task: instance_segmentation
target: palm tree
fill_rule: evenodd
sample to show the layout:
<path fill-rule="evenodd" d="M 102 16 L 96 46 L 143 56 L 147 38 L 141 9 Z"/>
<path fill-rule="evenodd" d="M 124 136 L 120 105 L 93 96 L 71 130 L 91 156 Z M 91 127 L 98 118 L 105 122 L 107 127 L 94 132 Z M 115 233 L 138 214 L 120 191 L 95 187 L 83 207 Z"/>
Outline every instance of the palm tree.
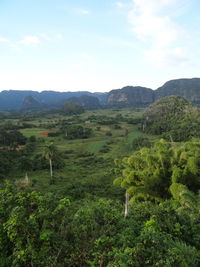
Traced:
<path fill-rule="evenodd" d="M 51 181 L 53 181 L 53 172 L 52 161 L 55 156 L 57 153 L 58 152 L 56 147 L 52 142 L 50 145 L 46 145 L 44 151 L 44 157 L 49 160 L 50 173 Z"/>
<path fill-rule="evenodd" d="M 183 213 L 189 215 L 191 219 L 196 219 L 200 218 L 200 193 L 196 194 L 188 190 L 185 190 L 180 192 L 180 201 L 181 207 L 177 210 L 181 213 Z"/>

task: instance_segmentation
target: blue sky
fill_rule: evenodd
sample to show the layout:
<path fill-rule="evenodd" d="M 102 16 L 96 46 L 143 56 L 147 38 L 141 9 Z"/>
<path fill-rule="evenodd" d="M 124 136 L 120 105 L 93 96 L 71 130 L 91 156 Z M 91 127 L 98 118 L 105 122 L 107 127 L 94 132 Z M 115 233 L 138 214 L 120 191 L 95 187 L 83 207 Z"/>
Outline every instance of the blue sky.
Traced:
<path fill-rule="evenodd" d="M 180 78 L 200 77 L 200 7 L 198 0 L 109 0 L 103 1 L 97 0 L 0 0 L 0 90 L 16 89 L 21 90 L 45 90 L 68 91 L 86 90 L 103 92 L 129 85 L 140 85 L 155 89 L 168 80 Z"/>

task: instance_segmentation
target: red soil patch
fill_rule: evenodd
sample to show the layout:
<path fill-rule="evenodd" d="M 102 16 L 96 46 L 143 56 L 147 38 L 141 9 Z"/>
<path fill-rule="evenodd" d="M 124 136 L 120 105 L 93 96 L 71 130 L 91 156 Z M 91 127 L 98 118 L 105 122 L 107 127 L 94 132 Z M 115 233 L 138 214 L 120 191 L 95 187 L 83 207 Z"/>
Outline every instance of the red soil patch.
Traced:
<path fill-rule="evenodd" d="M 51 133 L 56 133 L 53 131 L 47 131 L 45 132 L 41 132 L 40 134 L 44 136 L 48 136 L 50 132 Z"/>

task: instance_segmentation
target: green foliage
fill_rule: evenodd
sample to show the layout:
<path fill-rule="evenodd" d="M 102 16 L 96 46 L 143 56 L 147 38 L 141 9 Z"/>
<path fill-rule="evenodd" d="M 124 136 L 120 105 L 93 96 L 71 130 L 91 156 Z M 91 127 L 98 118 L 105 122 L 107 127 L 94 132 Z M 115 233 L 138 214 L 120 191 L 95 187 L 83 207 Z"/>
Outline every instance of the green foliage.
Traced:
<path fill-rule="evenodd" d="M 193 220 L 199 220 L 200 218 L 200 193 L 196 194 L 195 194 L 187 189 L 188 188 L 181 185 L 175 184 L 173 189 L 171 185 L 170 189 L 172 193 L 174 198 L 178 201 L 180 206 L 177 209 L 178 212 L 183 215 L 188 216 Z"/>
<path fill-rule="evenodd" d="M 99 152 L 104 153 L 106 153 L 110 151 L 110 147 L 108 145 L 104 145 L 99 151 Z"/>
<path fill-rule="evenodd" d="M 128 118 L 127 121 L 128 124 L 136 124 L 136 125 L 141 123 L 142 121 L 142 119 L 140 118 Z"/>
<path fill-rule="evenodd" d="M 49 132 L 48 135 L 48 137 L 54 137 L 59 136 L 59 132 Z"/>
<path fill-rule="evenodd" d="M 50 144 L 45 146 L 44 151 L 43 153 L 45 158 L 49 160 L 50 159 L 52 159 L 56 157 L 58 153 L 57 147 L 52 143 Z"/>
<path fill-rule="evenodd" d="M 76 259 L 73 259 L 73 262 L 79 263 L 79 266 L 83 266 L 86 262 L 88 264 L 92 262 L 96 264 L 103 255 L 108 253 L 110 249 L 110 245 L 115 236 L 117 230 L 116 225 L 121 217 L 120 211 L 117 207 L 118 204 L 106 199 L 99 199 L 92 202 L 87 201 L 81 205 L 83 206 L 78 209 L 73 218 L 72 225 L 72 229 L 74 246 L 78 248 L 75 252 Z M 80 251 L 82 251 L 82 256 L 80 259 Z M 90 242 L 87 241 L 90 240 Z"/>
<path fill-rule="evenodd" d="M 112 136 L 112 132 L 111 131 L 107 131 L 106 134 L 106 136 Z"/>
<path fill-rule="evenodd" d="M 9 146 L 10 148 L 14 148 L 20 145 L 24 145 L 26 142 L 26 138 L 20 132 L 16 130 L 6 131 L 2 130 L 0 133 L 0 145 L 5 146 Z"/>
<path fill-rule="evenodd" d="M 137 137 L 132 141 L 132 148 L 135 150 L 139 149 L 143 147 L 149 147 L 151 144 L 149 139 L 145 137 L 141 136 Z"/>
<path fill-rule="evenodd" d="M 168 249 L 168 252 L 166 262 L 166 266 L 175 266 L 175 265 L 183 267 L 192 266 L 197 266 L 199 265 L 200 255 L 197 249 L 194 247 L 187 245 L 183 242 L 176 241 L 176 242 L 171 243 L 174 245 Z"/>
<path fill-rule="evenodd" d="M 30 158 L 25 159 L 28 161 L 29 160 L 31 167 L 29 168 L 30 172 L 31 170 L 35 171 L 40 170 L 45 170 L 49 169 L 49 163 L 45 157 L 41 154 L 37 154 L 32 157 L 34 158 L 28 159 Z M 62 154 L 58 153 L 54 158 L 52 163 L 53 167 L 53 169 L 62 169 L 65 165 L 65 163 L 63 159 L 64 158 Z"/>
<path fill-rule="evenodd" d="M 56 146 L 52 143 L 48 145 L 46 145 L 44 150 L 43 155 L 49 162 L 50 175 L 51 179 L 51 183 L 54 182 L 53 175 L 54 159 L 56 158 L 57 161 L 61 167 L 63 162 L 61 160 L 61 165 L 60 163 L 61 155 L 58 150 Z"/>
<path fill-rule="evenodd" d="M 12 185 L 8 184 L 0 189 L 0 232 L 1 236 L 0 241 L 0 261 L 2 267 L 15 266 L 36 266 L 40 267 L 51 266 L 100 266 L 142 266 L 199 266 L 200 262 L 199 244 L 197 238 L 199 231 L 198 225 L 186 220 L 176 212 L 171 202 L 165 202 L 161 205 L 156 205 L 150 202 L 135 203 L 134 205 L 130 205 L 130 216 L 125 220 L 122 215 L 122 204 L 115 200 L 110 200 L 103 198 L 89 198 L 73 204 L 66 198 L 59 198 L 49 193 L 45 194 L 32 191 L 28 187 L 18 192 Z"/>
<path fill-rule="evenodd" d="M 37 114 L 24 114 L 21 119 L 29 120 L 34 127 L 23 129 L 21 132 L 28 137 L 24 149 L 19 151 L 10 150 L 6 147 L 0 151 L 0 175 L 1 179 L 15 180 L 12 186 L 0 184 L 0 267 L 33 267 L 100 266 L 139 266 L 195 266 L 200 266 L 200 236 L 199 213 L 199 172 L 200 160 L 199 155 L 200 145 L 198 140 L 180 144 L 170 143 L 163 140 L 149 147 L 146 141 L 156 139 L 152 136 L 142 135 L 138 127 L 139 119 L 133 120 L 139 116 L 132 110 L 102 110 L 94 110 L 78 116 L 67 117 L 54 111 Z M 89 139 L 65 139 L 67 129 L 71 127 L 77 130 L 77 125 L 85 128 L 87 119 L 88 128 L 93 129 Z M 124 189 L 134 193 L 129 204 L 129 216 L 124 220 Z M 48 131 L 50 126 L 53 132 L 63 133 L 58 136 L 50 137 L 55 145 L 46 143 L 50 140 L 41 136 L 41 132 Z M 52 165 L 55 172 L 55 183 L 49 184 L 49 159 L 53 160 Z M 20 125 L 19 114 L 11 119 L 12 125 Z M 113 158 L 125 156 L 127 158 L 116 160 L 118 168 L 113 170 Z M 114 177 L 118 177 L 115 182 L 124 187 L 114 187 L 113 181 Z M 112 135 L 108 138 L 105 133 L 112 128 Z M 48 152 L 45 158 L 42 153 L 45 147 Z M 133 149 L 141 149 L 130 156 Z M 102 123 L 100 129 L 96 129 L 102 118 Z M 27 171 L 29 177 L 22 180 Z M 34 135 L 38 138 L 28 138 Z M 40 128 L 41 123 L 45 128 Z"/>
<path fill-rule="evenodd" d="M 66 102 L 63 107 L 63 110 L 62 110 L 64 114 L 69 115 L 73 115 L 80 114 L 84 112 L 84 108 L 80 105 L 76 103 Z"/>
<path fill-rule="evenodd" d="M 80 125 L 71 125 L 73 126 L 68 126 L 65 130 L 65 134 L 67 139 L 72 139 L 70 140 L 77 139 L 82 139 L 89 138 L 92 134 L 92 129 L 84 127 Z"/>
<path fill-rule="evenodd" d="M 181 196 L 181 192 L 184 191 L 188 190 L 187 189 L 187 186 L 186 186 L 182 184 L 176 183 L 174 181 L 170 187 L 170 191 L 174 199 L 180 201 Z"/>
<path fill-rule="evenodd" d="M 191 105 L 188 101 L 183 98 L 179 96 L 170 96 L 164 98 L 160 100 L 148 107 L 144 114 L 144 122 L 145 131 L 148 133 L 160 135 L 162 134 L 165 139 L 172 141 L 184 141 L 188 140 L 192 137 L 200 137 L 200 109 Z"/>
<path fill-rule="evenodd" d="M 0 200 L 1 204 L 0 217 L 0 230 L 1 234 L 0 245 L 0 262 L 5 264 L 0 266 L 39 266 L 56 265 L 58 260 L 67 235 L 67 222 L 65 219 L 69 211 L 69 203 L 68 199 L 56 199 L 53 194 L 44 195 L 36 192 L 26 191 L 18 192 L 11 186 L 9 185 L 0 191 Z"/>
<path fill-rule="evenodd" d="M 152 148 L 144 148 L 134 153 L 131 157 L 122 159 L 121 161 L 117 163 L 118 167 L 122 170 L 121 175 L 115 182 L 128 190 L 132 197 L 132 201 L 139 199 L 151 199 L 159 202 L 170 197 L 169 189 L 171 185 L 171 191 L 175 196 L 174 184 L 180 184 L 184 185 L 194 192 L 196 192 L 200 185 L 200 143 L 194 142 L 190 142 L 177 146 L 176 146 L 163 140 L 159 140 Z"/>
<path fill-rule="evenodd" d="M 0 150 L 0 179 L 8 178 L 14 168 L 15 162 L 16 162 L 15 157 L 16 154 L 12 154 L 5 150 L 4 152 L 4 150 Z"/>
<path fill-rule="evenodd" d="M 121 129 L 121 126 L 118 124 L 116 124 L 112 127 L 115 129 Z"/>

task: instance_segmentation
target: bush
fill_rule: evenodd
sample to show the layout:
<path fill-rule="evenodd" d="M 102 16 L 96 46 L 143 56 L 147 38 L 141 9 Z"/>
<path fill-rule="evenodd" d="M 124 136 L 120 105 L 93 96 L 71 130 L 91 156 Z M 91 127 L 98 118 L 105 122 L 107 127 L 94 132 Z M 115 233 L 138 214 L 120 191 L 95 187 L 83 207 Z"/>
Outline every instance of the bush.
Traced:
<path fill-rule="evenodd" d="M 34 135 L 32 136 L 29 137 L 29 142 L 36 142 L 36 138 Z"/>
<path fill-rule="evenodd" d="M 107 131 L 106 134 L 106 136 L 112 136 L 112 132 L 111 131 Z"/>
<path fill-rule="evenodd" d="M 121 126 L 117 124 L 116 124 L 112 127 L 115 129 L 121 129 Z"/>
<path fill-rule="evenodd" d="M 49 132 L 48 135 L 48 137 L 54 137 L 59 136 L 59 133 L 57 132 Z"/>
<path fill-rule="evenodd" d="M 92 134 L 92 129 L 90 128 L 86 128 L 82 126 L 76 125 L 71 126 L 67 127 L 66 132 L 66 138 L 69 139 L 82 139 L 89 138 Z"/>
<path fill-rule="evenodd" d="M 75 103 L 68 102 L 64 104 L 63 109 L 64 110 L 62 110 L 64 114 L 69 115 L 73 115 L 80 114 L 84 112 L 84 108 L 80 105 L 76 103 Z"/>
<path fill-rule="evenodd" d="M 128 124 L 134 124 L 132 125 L 138 124 L 142 122 L 142 119 L 140 118 L 128 118 L 127 121 Z"/>
<path fill-rule="evenodd" d="M 110 151 L 110 147 L 108 146 L 103 146 L 99 151 L 99 152 L 104 153 L 106 153 Z"/>
<path fill-rule="evenodd" d="M 152 144 L 151 143 L 148 138 L 141 136 L 140 136 L 136 138 L 132 141 L 132 148 L 135 150 L 139 149 L 143 147 L 148 147 Z"/>

